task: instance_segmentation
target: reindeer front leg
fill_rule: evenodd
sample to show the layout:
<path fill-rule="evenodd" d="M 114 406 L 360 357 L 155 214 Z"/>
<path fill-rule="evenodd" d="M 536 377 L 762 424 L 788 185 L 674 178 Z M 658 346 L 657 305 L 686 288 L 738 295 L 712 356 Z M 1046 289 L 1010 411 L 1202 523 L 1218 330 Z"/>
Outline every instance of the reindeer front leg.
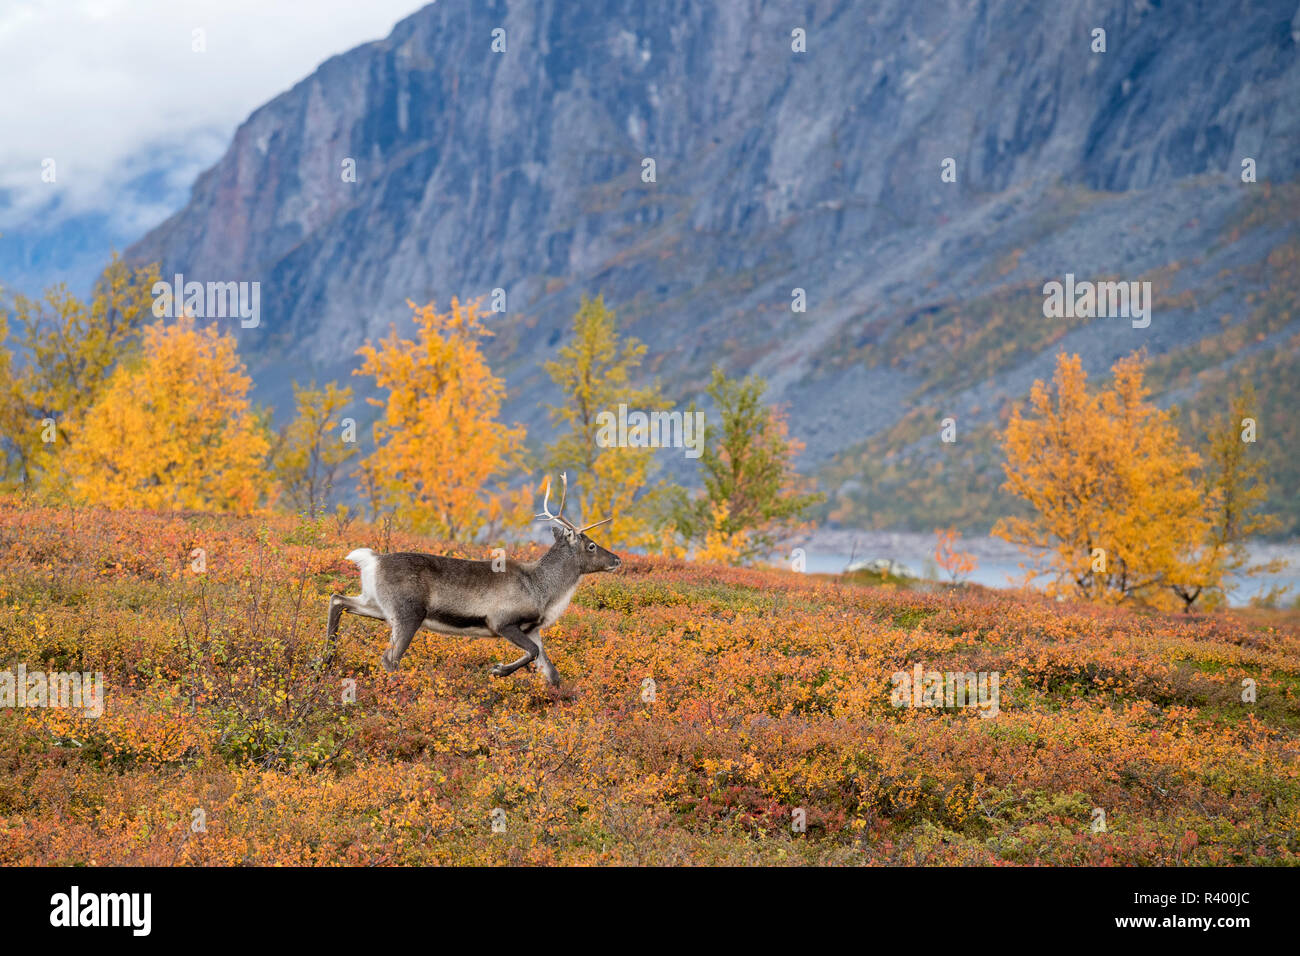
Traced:
<path fill-rule="evenodd" d="M 489 673 L 498 677 L 508 676 L 538 658 L 540 651 L 539 644 L 535 643 L 517 624 L 507 624 L 494 629 L 494 633 L 498 636 L 508 640 L 526 652 L 523 656 L 508 665 L 494 664 L 489 669 Z"/>

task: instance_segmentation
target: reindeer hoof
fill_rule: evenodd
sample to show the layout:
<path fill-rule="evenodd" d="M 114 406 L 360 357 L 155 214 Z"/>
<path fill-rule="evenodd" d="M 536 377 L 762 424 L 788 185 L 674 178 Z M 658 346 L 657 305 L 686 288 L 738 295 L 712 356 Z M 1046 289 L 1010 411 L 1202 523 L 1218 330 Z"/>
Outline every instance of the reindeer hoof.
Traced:
<path fill-rule="evenodd" d="M 493 664 L 488 669 L 488 673 L 493 676 L 498 677 L 506 676 L 504 666 L 500 664 Z"/>
<path fill-rule="evenodd" d="M 386 672 L 390 673 L 395 672 L 398 668 L 398 664 L 390 661 L 386 653 L 381 656 L 381 663 Z"/>

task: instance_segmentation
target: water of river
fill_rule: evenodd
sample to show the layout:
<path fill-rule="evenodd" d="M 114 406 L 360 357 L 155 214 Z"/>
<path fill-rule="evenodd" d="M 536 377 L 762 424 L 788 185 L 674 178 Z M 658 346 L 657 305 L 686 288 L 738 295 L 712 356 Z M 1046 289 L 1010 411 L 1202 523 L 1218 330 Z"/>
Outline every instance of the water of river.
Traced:
<path fill-rule="evenodd" d="M 804 548 L 806 558 L 806 571 L 818 573 L 840 573 L 854 560 L 892 559 L 927 577 L 942 577 L 934 563 L 934 535 L 889 532 L 817 532 L 791 545 Z M 1300 542 L 1262 543 L 1250 545 L 1251 560 L 1257 562 L 1281 558 L 1290 563 L 1280 573 L 1254 576 L 1234 582 L 1228 598 L 1231 605 L 1246 605 L 1252 597 L 1266 593 L 1273 587 L 1290 587 L 1283 601 L 1288 604 L 1300 595 Z M 976 570 L 962 579 L 990 587 L 1003 588 L 1022 581 L 1025 572 L 1019 565 L 1025 559 L 1019 550 L 997 538 L 962 538 L 957 545 L 959 549 L 975 554 L 978 564 Z"/>

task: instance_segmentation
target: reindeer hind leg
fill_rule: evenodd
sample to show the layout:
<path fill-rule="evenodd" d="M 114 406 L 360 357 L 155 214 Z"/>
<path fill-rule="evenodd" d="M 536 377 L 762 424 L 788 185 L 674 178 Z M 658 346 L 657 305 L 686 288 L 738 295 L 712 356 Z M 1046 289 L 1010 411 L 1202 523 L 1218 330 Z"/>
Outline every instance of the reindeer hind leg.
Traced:
<path fill-rule="evenodd" d="M 401 659 L 415 634 L 421 627 L 425 619 L 424 609 L 416 605 L 407 605 L 397 610 L 390 620 L 391 634 L 389 646 L 381 656 L 381 663 L 388 672 L 396 671 Z"/>
<path fill-rule="evenodd" d="M 330 596 L 329 605 L 327 631 L 326 640 L 332 642 L 337 639 L 339 625 L 344 611 L 350 609 L 349 599 L 342 595 L 336 594 Z"/>

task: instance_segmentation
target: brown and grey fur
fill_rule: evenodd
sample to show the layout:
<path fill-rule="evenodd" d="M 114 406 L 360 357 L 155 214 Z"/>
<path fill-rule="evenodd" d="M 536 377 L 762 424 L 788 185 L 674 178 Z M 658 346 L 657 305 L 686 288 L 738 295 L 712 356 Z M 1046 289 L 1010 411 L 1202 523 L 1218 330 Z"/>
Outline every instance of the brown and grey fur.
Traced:
<path fill-rule="evenodd" d="M 369 549 L 357 549 L 346 556 L 361 568 L 361 595 L 355 596 L 333 595 L 330 600 L 327 637 L 334 642 L 343 611 L 387 621 L 392 629 L 390 641 L 380 660 L 387 671 L 396 670 L 415 633 L 422 627 L 448 636 L 501 637 L 520 647 L 524 655 L 509 664 L 494 664 L 488 672 L 502 678 L 534 661 L 550 683 L 558 686 L 560 679 L 541 642 L 541 631 L 555 622 L 566 609 L 583 574 L 617 570 L 622 561 L 565 520 L 548 514 L 565 525 L 554 529 L 555 544 L 536 562 L 505 561 L 503 570 L 493 570 L 493 563 L 417 553 L 377 554 Z"/>

